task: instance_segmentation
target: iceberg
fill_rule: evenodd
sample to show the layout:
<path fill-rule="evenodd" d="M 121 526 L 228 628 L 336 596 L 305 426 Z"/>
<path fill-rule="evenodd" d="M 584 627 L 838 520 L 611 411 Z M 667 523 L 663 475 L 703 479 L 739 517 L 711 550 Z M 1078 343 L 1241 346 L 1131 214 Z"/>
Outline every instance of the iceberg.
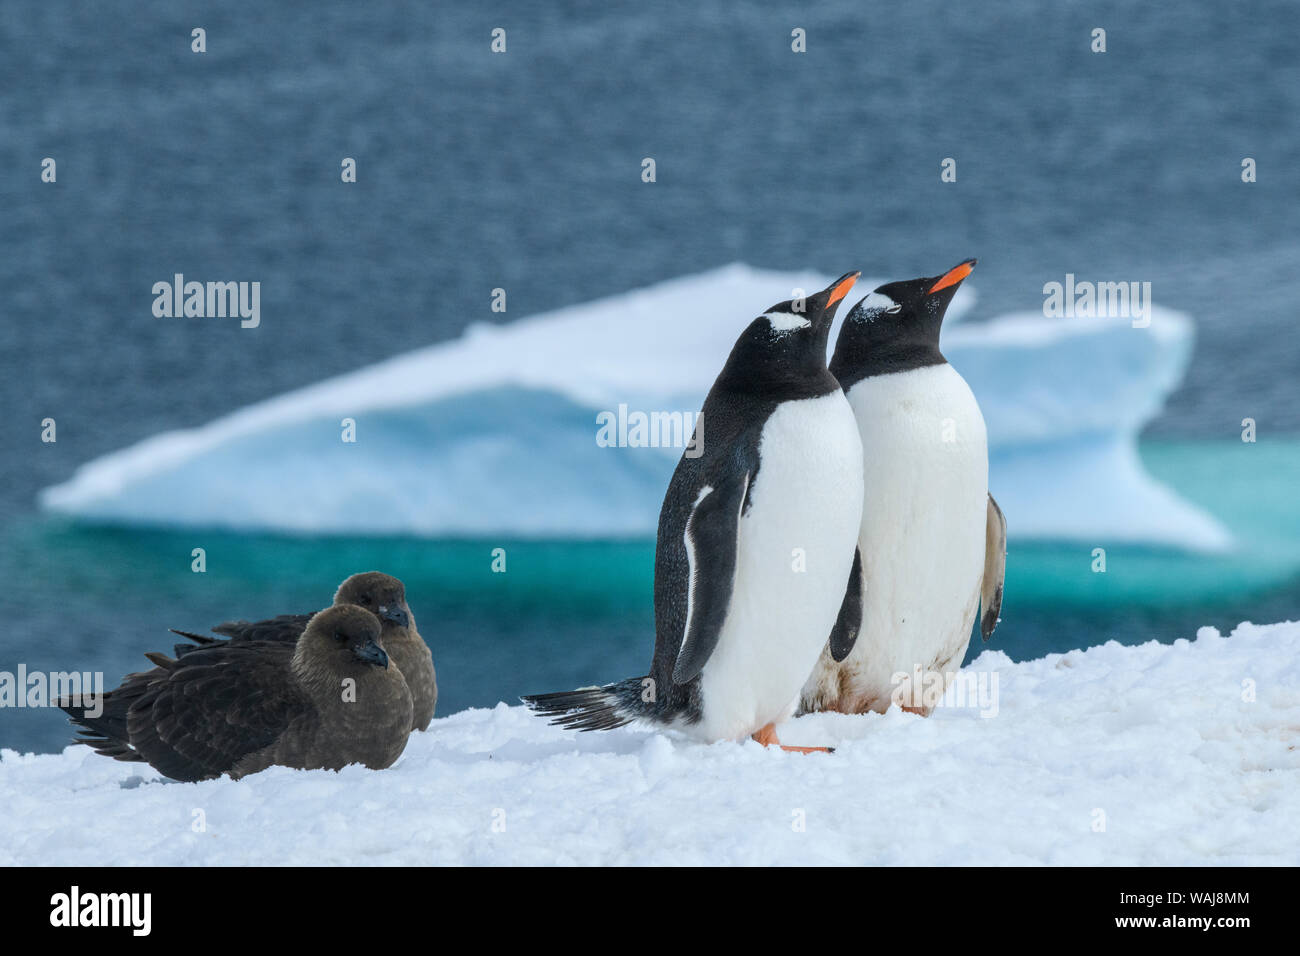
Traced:
<path fill-rule="evenodd" d="M 163 433 L 85 464 L 66 482 L 41 491 L 42 508 L 90 522 L 296 533 L 424 536 L 617 537 L 654 535 L 661 498 L 682 448 L 598 441 L 602 421 L 661 413 L 695 414 L 740 329 L 774 302 L 826 286 L 833 277 L 811 272 L 771 272 L 736 264 L 502 325 L 473 324 L 459 337 L 245 407 L 197 428 Z M 1181 379 L 1193 348 L 1194 328 L 1188 316 L 1156 307 L 1146 329 L 1118 319 L 1052 319 L 1020 313 L 978 323 L 964 321 L 975 295 L 964 287 L 953 302 L 943 340 L 944 353 L 971 384 L 989 425 L 992 490 L 1007 514 L 1011 537 L 1149 543 L 1198 550 L 1225 549 L 1232 538 L 1216 520 L 1151 478 L 1137 456 L 1137 436 Z M 355 442 L 343 441 L 344 418 L 355 421 Z"/>

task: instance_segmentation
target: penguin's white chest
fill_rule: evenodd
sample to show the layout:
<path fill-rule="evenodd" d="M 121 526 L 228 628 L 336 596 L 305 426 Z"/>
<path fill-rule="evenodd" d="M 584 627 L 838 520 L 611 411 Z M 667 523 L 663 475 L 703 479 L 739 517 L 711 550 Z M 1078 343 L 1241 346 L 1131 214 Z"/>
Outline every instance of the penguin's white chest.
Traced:
<path fill-rule="evenodd" d="M 813 667 L 837 617 L 854 554 L 863 496 L 862 450 L 855 419 L 843 394 L 837 391 L 823 397 L 781 403 L 765 423 L 759 448 L 759 467 L 750 490 L 750 506 L 738 522 L 736 570 L 731 601 L 715 650 L 701 673 L 701 721 L 689 729 L 709 740 L 737 739 L 789 718 L 798 702 L 800 689 Z"/>
<path fill-rule="evenodd" d="M 864 499 L 858 543 L 863 559 L 864 592 L 862 625 L 853 652 L 838 666 L 824 653 L 804 693 L 804 707 L 833 706 L 844 711 L 884 710 L 892 694 L 907 693 L 911 685 L 898 675 L 938 671 L 950 674 L 961 666 L 977 610 L 984 567 L 988 472 L 986 428 L 979 407 L 965 380 L 948 364 L 865 379 L 851 387 L 847 397 L 859 427 L 864 457 Z"/>

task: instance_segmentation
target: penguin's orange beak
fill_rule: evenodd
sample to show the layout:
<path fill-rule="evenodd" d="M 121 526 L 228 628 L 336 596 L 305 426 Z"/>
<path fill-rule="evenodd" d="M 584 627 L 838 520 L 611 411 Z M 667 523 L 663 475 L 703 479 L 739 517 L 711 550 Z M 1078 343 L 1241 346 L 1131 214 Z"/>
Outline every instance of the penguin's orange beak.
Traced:
<path fill-rule="evenodd" d="M 830 309 L 837 305 L 848 293 L 851 289 L 856 281 L 860 276 L 860 272 L 852 272 L 842 277 L 833 287 L 828 298 L 826 308 Z"/>
<path fill-rule="evenodd" d="M 964 261 L 939 278 L 932 287 L 928 290 L 927 294 L 933 294 L 944 289 L 958 284 L 971 274 L 978 260 L 973 258 Z"/>

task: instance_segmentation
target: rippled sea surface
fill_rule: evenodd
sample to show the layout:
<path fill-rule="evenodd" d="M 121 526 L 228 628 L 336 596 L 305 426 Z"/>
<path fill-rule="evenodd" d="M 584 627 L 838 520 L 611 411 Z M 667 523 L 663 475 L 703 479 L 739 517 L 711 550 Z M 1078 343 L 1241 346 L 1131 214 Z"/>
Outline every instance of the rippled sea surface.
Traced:
<path fill-rule="evenodd" d="M 1196 317 L 1200 343 L 1185 383 L 1152 429 L 1145 453 L 1153 470 L 1248 534 L 1252 549 L 1226 563 L 1152 553 L 1112 554 L 1108 576 L 1078 576 L 1074 546 L 1047 544 L 1012 551 L 1005 621 L 994 642 L 1016 658 L 1100 642 L 1193 637 L 1195 626 L 1300 616 L 1286 533 L 1295 538 L 1296 455 L 1278 436 L 1300 433 L 1296 157 L 1300 155 L 1300 11 L 1282 0 L 1252 4 L 1249 16 L 1206 3 L 1169 11 L 1120 3 L 1006 3 L 956 13 L 950 4 L 825 2 L 795 14 L 758 4 L 603 5 L 321 4 L 291 12 L 253 3 L 55 3 L 7 6 L 0 14 L 0 279 L 5 334 L 0 360 L 0 667 L 105 669 L 111 681 L 167 640 L 166 629 L 321 605 L 348 571 L 379 566 L 407 578 L 417 615 L 438 656 L 445 710 L 642 672 L 650 653 L 650 543 L 518 543 L 508 576 L 488 574 L 487 542 L 324 541 L 209 535 L 209 574 L 191 575 L 187 535 L 53 524 L 36 513 L 34 494 L 103 452 L 460 332 L 471 321 L 500 322 L 737 260 L 764 267 L 917 276 L 978 255 L 976 319 L 1041 306 L 1045 281 L 1151 281 L 1154 299 Z M 242 331 L 234 320 L 154 319 L 151 286 L 180 272 L 193 279 L 261 281 L 261 327 Z M 0 747 L 56 750 L 67 730 L 50 712 L 0 711 Z M 1234 457 L 1242 418 L 1259 422 L 1261 456 Z M 339 183 L 342 157 L 357 158 L 358 183 Z M 489 312 L 494 287 L 509 289 L 509 313 Z M 58 443 L 39 442 L 42 418 L 57 418 Z M 489 52 L 492 28 L 507 29 L 507 53 Z M 57 184 L 40 182 L 42 158 L 57 160 Z M 1093 28 L 1107 29 L 1107 53 L 1089 51 Z M 958 182 L 940 183 L 940 162 L 956 159 Z M 193 27 L 207 30 L 207 53 L 190 52 Z M 790 52 L 793 28 L 807 30 L 807 54 Z M 1257 160 L 1258 182 L 1241 182 L 1242 158 Z M 656 159 L 657 183 L 641 182 L 643 158 Z"/>

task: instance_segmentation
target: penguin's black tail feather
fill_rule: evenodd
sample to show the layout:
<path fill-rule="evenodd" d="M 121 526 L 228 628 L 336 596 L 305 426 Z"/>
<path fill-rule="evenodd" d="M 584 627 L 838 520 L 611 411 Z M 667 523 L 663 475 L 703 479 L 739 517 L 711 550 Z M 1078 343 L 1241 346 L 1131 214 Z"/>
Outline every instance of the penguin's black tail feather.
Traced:
<path fill-rule="evenodd" d="M 639 718 L 650 716 L 651 706 L 642 699 L 643 678 L 631 678 L 613 684 L 570 691 L 535 695 L 526 695 L 520 698 L 530 709 L 541 716 L 550 717 L 550 723 L 574 730 L 608 730 L 623 726 Z"/>

